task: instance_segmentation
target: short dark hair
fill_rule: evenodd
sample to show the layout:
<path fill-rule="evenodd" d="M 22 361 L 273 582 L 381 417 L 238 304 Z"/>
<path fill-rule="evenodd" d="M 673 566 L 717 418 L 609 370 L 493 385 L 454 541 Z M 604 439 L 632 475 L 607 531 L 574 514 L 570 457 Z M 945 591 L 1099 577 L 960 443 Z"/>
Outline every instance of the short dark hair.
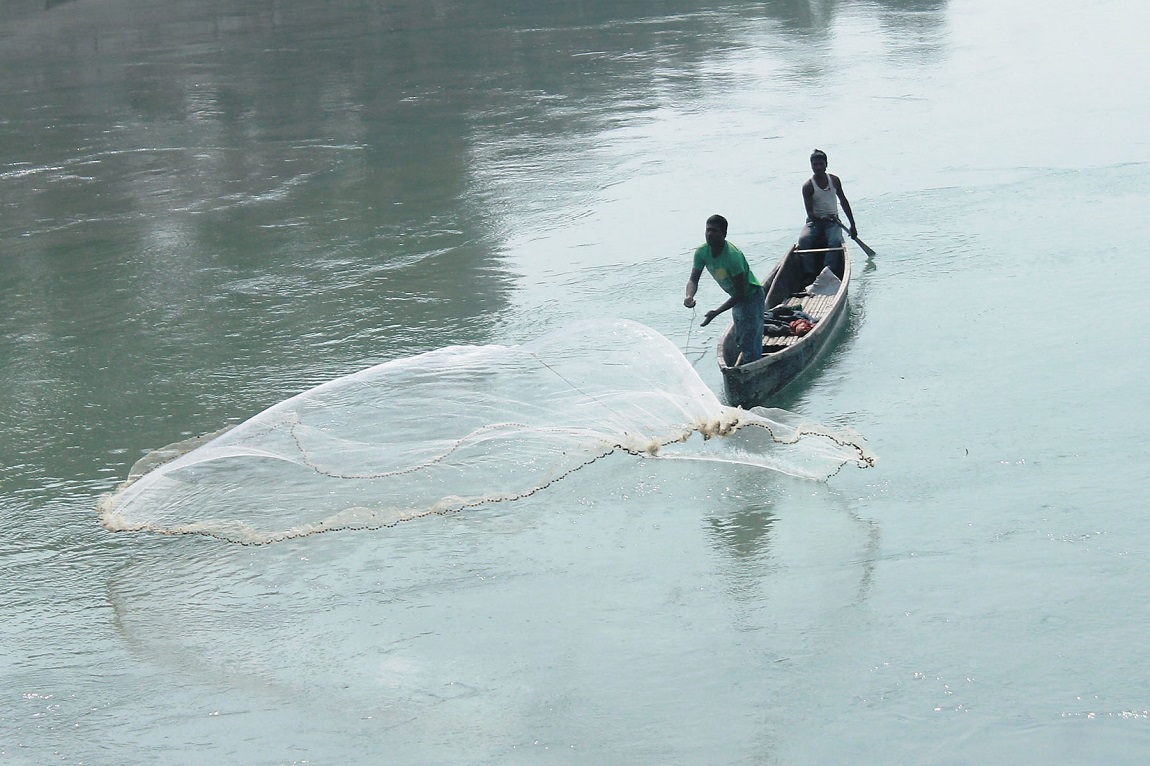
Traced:
<path fill-rule="evenodd" d="M 706 222 L 709 225 L 713 223 L 720 227 L 725 235 L 726 231 L 727 233 L 728 225 L 727 219 L 721 215 L 715 214 L 709 217 Z"/>
<path fill-rule="evenodd" d="M 812 162 L 815 158 L 820 157 L 825 161 L 827 160 L 827 156 L 825 152 L 820 149 L 814 149 L 809 157 Z"/>

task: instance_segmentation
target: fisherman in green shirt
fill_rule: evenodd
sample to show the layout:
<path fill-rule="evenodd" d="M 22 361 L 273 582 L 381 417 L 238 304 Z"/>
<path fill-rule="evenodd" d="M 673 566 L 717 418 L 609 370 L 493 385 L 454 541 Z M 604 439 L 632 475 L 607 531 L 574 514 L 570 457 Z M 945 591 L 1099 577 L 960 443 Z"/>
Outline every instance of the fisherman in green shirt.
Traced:
<path fill-rule="evenodd" d="M 695 296 L 703 269 L 707 270 L 729 297 L 719 308 L 707 312 L 701 326 L 705 326 L 721 313 L 733 309 L 736 342 L 744 364 L 762 358 L 765 298 L 763 287 L 752 272 L 744 255 L 737 247 L 726 241 L 728 223 L 724 217 L 716 214 L 706 220 L 706 243 L 695 251 L 692 271 L 686 287 L 685 307 L 695 308 Z"/>

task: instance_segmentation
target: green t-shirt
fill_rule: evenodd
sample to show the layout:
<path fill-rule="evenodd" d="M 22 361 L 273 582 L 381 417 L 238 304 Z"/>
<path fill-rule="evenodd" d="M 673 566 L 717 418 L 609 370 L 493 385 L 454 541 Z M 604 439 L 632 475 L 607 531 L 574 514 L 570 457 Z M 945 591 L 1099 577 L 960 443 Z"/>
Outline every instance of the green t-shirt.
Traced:
<path fill-rule="evenodd" d="M 723 250 L 718 256 L 713 255 L 710 245 L 704 244 L 695 251 L 693 265 L 693 269 L 700 270 L 705 268 L 727 294 L 733 297 L 745 298 L 746 296 L 736 296 L 734 277 L 740 274 L 746 274 L 746 284 L 748 288 L 761 287 L 760 283 L 752 272 L 744 255 L 738 248 L 729 242 L 725 242 Z"/>

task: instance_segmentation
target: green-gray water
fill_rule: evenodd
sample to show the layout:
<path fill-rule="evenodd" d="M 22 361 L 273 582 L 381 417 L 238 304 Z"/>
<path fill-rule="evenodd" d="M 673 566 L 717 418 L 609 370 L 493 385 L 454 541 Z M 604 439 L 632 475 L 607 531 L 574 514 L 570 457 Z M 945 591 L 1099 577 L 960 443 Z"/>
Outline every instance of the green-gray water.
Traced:
<path fill-rule="evenodd" d="M 1141 38 L 1150 7 L 1130 0 L 1102 4 L 920 0 L 695 3 L 199 0 L 11 0 L 0 5 L 0 604 L 0 762 L 19 764 L 971 764 L 1142 764 L 1150 750 L 1149 526 L 1139 494 L 1146 459 L 1147 279 L 1137 215 L 1150 197 L 1150 97 Z M 848 334 L 812 377 L 774 404 L 865 437 L 880 463 L 817 483 L 744 467 L 605 459 L 524 500 L 382 530 L 323 535 L 253 549 L 201 538 L 106 533 L 95 507 L 147 451 L 235 424 L 305 389 L 368 366 L 458 343 L 521 343 L 589 317 L 622 317 L 653 327 L 679 346 L 714 390 L 721 390 L 712 348 L 724 322 L 701 328 L 680 300 L 706 215 L 720 211 L 757 271 L 765 272 L 799 230 L 808 152 L 826 149 L 877 258 L 857 269 Z M 702 284 L 701 309 L 722 302 L 714 282 Z M 446 408 L 424 402 L 429 422 Z"/>

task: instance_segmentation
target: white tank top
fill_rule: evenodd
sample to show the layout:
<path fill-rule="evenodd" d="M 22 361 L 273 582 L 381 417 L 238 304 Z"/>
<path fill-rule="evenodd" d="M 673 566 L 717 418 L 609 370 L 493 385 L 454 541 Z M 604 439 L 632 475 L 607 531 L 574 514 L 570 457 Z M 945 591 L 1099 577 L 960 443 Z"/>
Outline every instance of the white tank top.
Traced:
<path fill-rule="evenodd" d="M 820 188 L 813 176 L 811 180 L 813 189 L 813 211 L 816 217 L 838 216 L 837 193 L 834 182 L 828 174 L 828 187 L 825 189 Z"/>

